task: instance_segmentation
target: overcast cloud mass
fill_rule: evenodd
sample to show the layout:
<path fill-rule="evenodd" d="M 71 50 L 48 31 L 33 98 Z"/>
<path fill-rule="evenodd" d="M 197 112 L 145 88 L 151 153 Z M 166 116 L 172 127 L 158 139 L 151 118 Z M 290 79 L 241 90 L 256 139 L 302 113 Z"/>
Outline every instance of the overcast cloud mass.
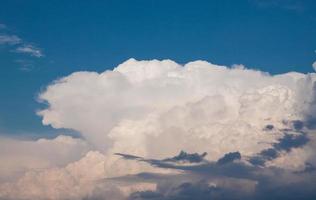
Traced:
<path fill-rule="evenodd" d="M 162 60 L 138 61 L 134 59 L 129 59 L 112 70 L 101 73 L 80 71 L 54 81 L 38 95 L 38 100 L 48 106 L 37 113 L 42 119 L 42 124 L 79 131 L 82 137 L 76 138 L 61 135 L 53 139 L 42 139 L 28 141 L 2 138 L 0 142 L 0 200 L 73 200 L 77 199 L 88 200 L 153 199 L 157 200 L 194 199 L 316 199 L 316 140 L 315 136 L 316 120 L 316 73 L 305 74 L 293 72 L 275 75 L 247 68 L 242 65 L 235 65 L 231 67 L 217 65 L 202 61 L 196 61 L 181 65 L 171 60 Z M 13 42 L 12 38 L 3 40 L 3 43 Z"/>

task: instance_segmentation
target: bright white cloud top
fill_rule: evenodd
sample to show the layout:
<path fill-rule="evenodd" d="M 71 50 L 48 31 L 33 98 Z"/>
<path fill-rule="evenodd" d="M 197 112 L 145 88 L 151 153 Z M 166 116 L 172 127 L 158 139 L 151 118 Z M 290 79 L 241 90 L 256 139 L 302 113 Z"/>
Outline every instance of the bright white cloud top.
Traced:
<path fill-rule="evenodd" d="M 293 72 L 276 75 L 270 75 L 260 71 L 248 69 L 237 65 L 230 68 L 201 61 L 190 62 L 182 66 L 170 60 L 139 61 L 131 59 L 118 66 L 113 70 L 101 73 L 91 72 L 77 72 L 53 82 L 39 96 L 39 100 L 48 103 L 48 108 L 37 112 L 43 119 L 43 124 L 59 128 L 66 128 L 78 131 L 82 134 L 82 139 L 77 139 L 61 136 L 51 141 L 45 140 L 50 146 L 52 152 L 48 151 L 46 145 L 40 145 L 41 141 L 36 141 L 28 145 L 36 147 L 42 154 L 23 152 L 24 160 L 41 160 L 44 154 L 50 164 L 39 162 L 39 166 L 29 165 L 20 169 L 22 164 L 14 163 L 10 167 L 19 169 L 19 174 L 9 173 L 13 175 L 0 183 L 0 198 L 9 199 L 91 199 L 95 198 L 118 199 L 131 198 L 130 194 L 139 190 L 155 190 L 158 183 L 150 181 L 128 183 L 105 181 L 109 178 L 144 172 L 157 172 L 170 174 L 175 171 L 167 167 L 151 166 L 143 162 L 123 159 L 113 154 L 118 153 L 134 154 L 138 156 L 161 159 L 177 155 L 181 149 L 193 153 L 207 152 L 206 160 L 215 162 L 225 154 L 238 151 L 242 156 L 241 162 L 246 166 L 254 166 L 256 162 L 251 162 L 251 158 L 265 155 L 265 163 L 259 169 L 271 169 L 277 167 L 290 174 L 284 179 L 299 183 L 305 180 L 303 171 L 307 171 L 307 167 L 316 166 L 314 126 L 315 116 L 315 89 L 316 73 L 304 74 Z M 206 178 L 209 184 L 226 185 L 214 178 Z M 278 155 L 263 154 L 272 148 Z M 250 184 L 247 194 L 251 194 L 256 186 Z M 26 142 L 20 141 L 9 141 L 14 144 Z M 0 159 L 5 160 L 7 155 L 3 154 Z M 2 164 L 1 170 L 5 170 L 7 166 Z M 78 157 L 88 152 L 82 159 Z M 301 171 L 303 175 L 296 175 Z M 315 177 L 314 173 L 309 177 Z"/>

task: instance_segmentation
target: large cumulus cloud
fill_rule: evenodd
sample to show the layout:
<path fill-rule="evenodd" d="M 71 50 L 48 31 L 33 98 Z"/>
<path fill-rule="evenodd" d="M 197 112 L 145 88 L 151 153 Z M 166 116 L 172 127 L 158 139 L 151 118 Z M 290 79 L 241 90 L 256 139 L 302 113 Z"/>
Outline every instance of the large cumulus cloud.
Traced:
<path fill-rule="evenodd" d="M 125 198 L 132 192 L 131 198 L 143 198 L 143 195 L 161 195 L 160 184 L 154 181 L 147 181 L 129 184 L 125 183 L 115 184 L 110 181 L 98 181 L 115 177 L 146 172 L 168 174 L 178 173 L 183 169 L 162 167 L 132 160 L 122 159 L 114 153 L 133 154 L 137 157 L 153 157 L 159 159 L 170 158 L 182 150 L 189 152 L 207 152 L 202 157 L 210 162 L 214 162 L 221 158 L 226 161 L 234 160 L 236 155 L 248 165 L 257 168 L 277 168 L 297 174 L 316 164 L 314 155 L 315 141 L 313 130 L 315 99 L 315 73 L 305 74 L 293 72 L 276 75 L 272 75 L 256 70 L 247 69 L 241 65 L 230 67 L 215 65 L 201 60 L 181 65 L 169 60 L 138 61 L 134 59 L 130 59 L 115 68 L 102 73 L 90 72 L 77 72 L 53 82 L 39 96 L 39 101 L 47 103 L 48 107 L 38 112 L 43 119 L 43 124 L 58 128 L 73 129 L 80 132 L 84 141 L 92 151 L 75 163 L 69 163 L 54 170 L 50 168 L 34 172 L 31 177 L 27 172 L 14 182 L 6 183 L 0 191 L 7 198 L 25 196 L 32 199 L 38 198 L 63 199 L 94 198 L 95 193 L 101 199 L 112 193 L 116 199 Z M 172 194 L 176 195 L 186 189 L 198 192 L 205 189 L 213 195 L 213 186 L 207 186 L 216 180 L 211 178 L 197 183 L 203 188 L 196 188 L 195 183 L 183 186 L 180 182 L 176 184 L 177 192 Z M 76 174 L 76 169 L 92 168 L 96 165 L 101 167 L 94 172 L 85 172 L 96 176 Z M 34 193 L 14 189 L 24 187 L 31 185 L 39 192 Z M 68 194 L 63 194 L 63 189 L 68 187 Z M 59 180 L 48 181 L 57 176 Z M 145 192 L 139 194 L 134 188 Z M 152 189 L 153 193 L 148 192 L 148 188 Z M 88 159 L 92 162 L 83 162 Z M 37 186 L 34 181 L 42 187 Z"/>

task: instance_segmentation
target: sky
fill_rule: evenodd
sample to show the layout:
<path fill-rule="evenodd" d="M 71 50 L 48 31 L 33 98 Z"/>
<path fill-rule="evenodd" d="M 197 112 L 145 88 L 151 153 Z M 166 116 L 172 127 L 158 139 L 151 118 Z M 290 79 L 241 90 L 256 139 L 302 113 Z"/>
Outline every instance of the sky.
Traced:
<path fill-rule="evenodd" d="M 143 60 L 154 59 L 171 59 L 179 63 L 197 60 L 205 60 L 213 63 L 230 66 L 234 64 L 240 64 L 274 74 L 290 71 L 307 72 L 313 72 L 312 64 L 316 57 L 315 51 L 316 41 L 316 16 L 314 11 L 316 6 L 315 1 L 262 1 L 258 0 L 222 1 L 199 1 L 191 2 L 139 0 L 133 1 L 78 1 L 74 2 L 54 1 L 49 2 L 37 1 L 11 1 L 2 1 L 0 11 L 0 22 L 4 27 L 0 30 L 2 35 L 14 35 L 20 38 L 27 44 L 31 44 L 40 49 L 42 56 L 12 52 L 16 46 L 5 44 L 0 45 L 0 64 L 1 86 L 0 123 L 2 131 L 11 134 L 50 135 L 54 134 L 54 130 L 41 125 L 40 120 L 34 112 L 42 106 L 36 102 L 37 94 L 48 84 L 58 78 L 80 70 L 101 72 L 108 69 L 112 69 L 120 63 L 130 58 Z"/>
<path fill-rule="evenodd" d="M 316 86 L 316 2 L 312 0 L 253 0 L 175 1 L 171 0 L 99 1 L 78 1 L 2 0 L 0 6 L 0 200 L 75 199 L 89 200 L 96 199 L 118 200 L 133 199 L 210 199 L 264 199 L 315 199 L 316 163 Z"/>

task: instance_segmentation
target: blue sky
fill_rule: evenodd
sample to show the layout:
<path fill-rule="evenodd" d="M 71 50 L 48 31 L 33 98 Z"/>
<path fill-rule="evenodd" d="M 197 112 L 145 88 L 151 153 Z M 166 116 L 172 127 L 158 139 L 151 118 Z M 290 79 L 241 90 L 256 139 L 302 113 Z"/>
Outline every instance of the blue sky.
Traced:
<path fill-rule="evenodd" d="M 171 59 L 180 63 L 203 59 L 221 65 L 243 64 L 250 68 L 254 68 L 274 74 L 291 71 L 308 72 L 313 72 L 312 64 L 316 59 L 316 16 L 315 12 L 316 2 L 312 0 L 298 1 L 293 0 L 273 1 L 250 0 L 230 1 L 226 0 L 210 1 L 155 1 L 147 0 L 125 1 L 78 1 L 74 2 L 66 1 L 30 1 L 2 0 L 0 8 L 0 35 L 19 37 L 20 41 L 0 42 L 0 134 L 7 134 L 37 137 L 54 135 L 57 131 L 42 125 L 40 117 L 36 116 L 35 111 L 44 106 L 35 101 L 38 93 L 54 80 L 59 77 L 65 76 L 73 72 L 82 70 L 102 72 L 107 69 L 111 69 L 131 57 L 141 60 L 146 59 Z"/>

